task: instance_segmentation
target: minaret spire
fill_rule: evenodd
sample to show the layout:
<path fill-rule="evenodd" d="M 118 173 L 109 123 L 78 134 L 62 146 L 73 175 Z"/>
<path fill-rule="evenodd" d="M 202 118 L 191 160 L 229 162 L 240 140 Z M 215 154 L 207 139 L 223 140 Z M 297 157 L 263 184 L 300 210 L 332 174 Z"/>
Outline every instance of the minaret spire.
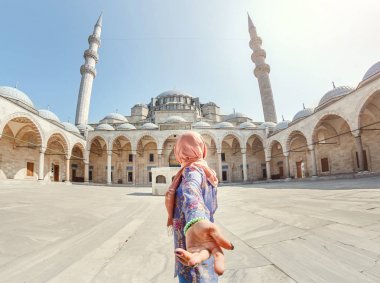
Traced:
<path fill-rule="evenodd" d="M 103 15 L 101 14 L 98 19 L 94 27 L 93 34 L 89 36 L 88 40 L 89 44 L 89 48 L 85 50 L 84 55 L 85 63 L 81 66 L 80 71 L 82 77 L 79 90 L 77 107 L 76 114 L 75 124 L 77 125 L 81 124 L 86 125 L 88 122 L 89 109 L 92 90 L 93 81 L 96 76 L 96 71 L 95 66 L 99 59 L 98 50 L 101 42 L 100 38 L 102 29 L 102 21 Z"/>
<path fill-rule="evenodd" d="M 262 43 L 262 39 L 258 35 L 255 27 L 249 14 L 248 15 L 248 28 L 251 39 L 249 45 L 253 52 L 251 59 L 255 63 L 255 67 L 254 74 L 258 80 L 262 103 L 264 115 L 265 122 L 272 122 L 277 123 L 277 119 L 271 85 L 269 77 L 270 67 L 265 61 L 266 57 L 266 53 L 264 49 L 261 48 Z"/>

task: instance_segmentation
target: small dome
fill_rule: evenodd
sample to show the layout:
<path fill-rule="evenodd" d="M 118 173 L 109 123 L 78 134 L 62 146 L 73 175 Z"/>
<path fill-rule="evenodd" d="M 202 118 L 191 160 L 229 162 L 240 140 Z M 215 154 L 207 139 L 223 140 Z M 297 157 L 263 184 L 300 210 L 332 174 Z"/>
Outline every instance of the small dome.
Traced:
<path fill-rule="evenodd" d="M 226 121 L 238 118 L 248 118 L 248 116 L 240 112 L 235 112 L 233 113 L 232 113 L 225 117 L 225 121 Z"/>
<path fill-rule="evenodd" d="M 314 108 L 307 108 L 303 109 L 301 111 L 297 112 L 295 116 L 294 116 L 292 121 L 295 121 L 299 119 L 304 118 L 314 113 Z"/>
<path fill-rule="evenodd" d="M 48 120 L 53 121 L 60 123 L 60 119 L 58 118 L 56 114 L 55 114 L 49 110 L 43 109 L 39 110 L 38 111 L 40 116 Z"/>
<path fill-rule="evenodd" d="M 128 123 L 124 123 L 116 127 L 116 130 L 136 130 L 136 127 Z"/>
<path fill-rule="evenodd" d="M 216 103 L 209 101 L 211 102 L 208 102 L 202 105 L 205 106 L 213 106 L 218 107 Z"/>
<path fill-rule="evenodd" d="M 142 103 L 137 103 L 139 104 L 135 104 L 132 108 L 139 107 L 148 108 L 148 106 L 146 104 Z"/>
<path fill-rule="evenodd" d="M 89 131 L 94 131 L 94 128 L 92 126 L 83 124 L 79 124 L 78 126 L 77 124 L 77 129 L 78 127 L 79 131 L 84 132 L 87 127 L 88 132 Z"/>
<path fill-rule="evenodd" d="M 215 128 L 219 129 L 230 128 L 234 128 L 234 125 L 228 122 L 222 122 L 217 124 L 216 123 Z"/>
<path fill-rule="evenodd" d="M 165 123 L 180 123 L 187 122 L 183 117 L 177 116 L 172 116 L 168 117 L 165 121 Z"/>
<path fill-rule="evenodd" d="M 28 106 L 34 108 L 33 102 L 31 100 L 27 95 L 18 89 L 16 88 L 5 86 L 0 86 L 0 96 L 1 96 L 12 99 L 18 101 L 19 101 Z"/>
<path fill-rule="evenodd" d="M 191 126 L 194 128 L 209 128 L 210 126 L 210 124 L 206 122 L 202 121 L 200 121 L 195 123 Z"/>
<path fill-rule="evenodd" d="M 113 131 L 114 129 L 111 125 L 107 124 L 99 124 L 96 128 L 95 130 L 104 131 Z"/>
<path fill-rule="evenodd" d="M 146 124 L 142 125 L 141 129 L 144 129 L 149 130 L 158 129 L 158 126 L 152 123 L 144 123 Z"/>
<path fill-rule="evenodd" d="M 192 97 L 191 95 L 182 91 L 178 90 L 169 90 L 167 91 L 166 91 L 157 96 L 157 98 L 161 98 L 173 96 L 183 96 Z"/>
<path fill-rule="evenodd" d="M 107 119 L 112 120 L 110 119 L 115 120 L 126 122 L 128 122 L 127 118 L 121 114 L 117 113 L 111 113 L 109 114 L 103 118 L 103 120 Z"/>
<path fill-rule="evenodd" d="M 329 101 L 346 95 L 354 90 L 355 88 L 348 86 L 340 86 L 331 90 L 324 95 L 319 102 L 318 106 L 322 105 Z"/>
<path fill-rule="evenodd" d="M 239 127 L 241 129 L 252 129 L 256 128 L 256 125 L 251 122 L 244 122 L 240 124 Z"/>
<path fill-rule="evenodd" d="M 276 127 L 276 123 L 270 122 L 265 122 L 261 124 L 260 124 L 259 128 L 261 129 L 272 128 Z"/>
<path fill-rule="evenodd" d="M 278 131 L 288 128 L 290 121 L 286 120 L 280 122 L 275 126 L 274 131 Z"/>
<path fill-rule="evenodd" d="M 380 61 L 376 63 L 369 68 L 363 77 L 362 81 L 366 80 L 377 73 L 380 72 Z"/>
<path fill-rule="evenodd" d="M 80 132 L 78 128 L 74 125 L 68 122 L 62 122 L 62 124 L 67 131 L 72 132 L 78 134 L 80 134 Z"/>

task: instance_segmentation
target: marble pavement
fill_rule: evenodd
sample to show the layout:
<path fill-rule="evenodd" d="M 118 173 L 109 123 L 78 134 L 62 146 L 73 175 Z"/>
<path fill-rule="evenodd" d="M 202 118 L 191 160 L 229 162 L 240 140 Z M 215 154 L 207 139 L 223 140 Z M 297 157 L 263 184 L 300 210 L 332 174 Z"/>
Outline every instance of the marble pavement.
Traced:
<path fill-rule="evenodd" d="M 9 181 L 0 185 L 0 282 L 8 283 L 17 282 L 37 283 L 44 282 L 177 282 L 173 278 L 173 268 L 174 262 L 172 240 L 166 233 L 163 197 L 151 196 L 151 188 L 135 188 L 33 183 Z M 380 177 L 358 179 L 305 182 L 279 182 L 219 187 L 219 208 L 216 216 L 217 222 L 237 248 L 232 252 L 226 252 L 226 270 L 219 282 L 380 282 Z"/>

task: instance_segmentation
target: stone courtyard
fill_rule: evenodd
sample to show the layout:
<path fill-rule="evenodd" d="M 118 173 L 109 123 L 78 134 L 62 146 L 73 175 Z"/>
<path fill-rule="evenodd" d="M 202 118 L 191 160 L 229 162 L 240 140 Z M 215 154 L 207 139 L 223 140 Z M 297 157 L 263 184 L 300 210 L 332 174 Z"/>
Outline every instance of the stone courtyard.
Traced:
<path fill-rule="evenodd" d="M 42 184 L 26 181 L 5 181 L 0 184 L 0 282 L 142 282 L 176 282 L 172 277 L 174 262 L 172 240 L 167 234 L 165 225 L 166 215 L 162 197 L 151 196 L 151 188 L 72 185 L 60 183 Z M 226 271 L 219 282 L 380 282 L 380 176 L 359 179 L 304 182 L 278 182 L 244 185 L 225 186 L 219 189 L 219 208 L 216 215 L 217 222 L 236 247 L 233 252 L 226 251 Z"/>

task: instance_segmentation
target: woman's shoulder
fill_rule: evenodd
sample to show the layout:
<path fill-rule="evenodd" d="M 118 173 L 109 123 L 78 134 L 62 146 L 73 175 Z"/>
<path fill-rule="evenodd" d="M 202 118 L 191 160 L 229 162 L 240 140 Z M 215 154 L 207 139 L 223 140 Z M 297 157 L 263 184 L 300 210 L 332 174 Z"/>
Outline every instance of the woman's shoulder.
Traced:
<path fill-rule="evenodd" d="M 201 167 L 195 166 L 189 166 L 184 169 L 182 175 L 187 179 L 200 178 L 204 175 L 204 171 Z"/>

